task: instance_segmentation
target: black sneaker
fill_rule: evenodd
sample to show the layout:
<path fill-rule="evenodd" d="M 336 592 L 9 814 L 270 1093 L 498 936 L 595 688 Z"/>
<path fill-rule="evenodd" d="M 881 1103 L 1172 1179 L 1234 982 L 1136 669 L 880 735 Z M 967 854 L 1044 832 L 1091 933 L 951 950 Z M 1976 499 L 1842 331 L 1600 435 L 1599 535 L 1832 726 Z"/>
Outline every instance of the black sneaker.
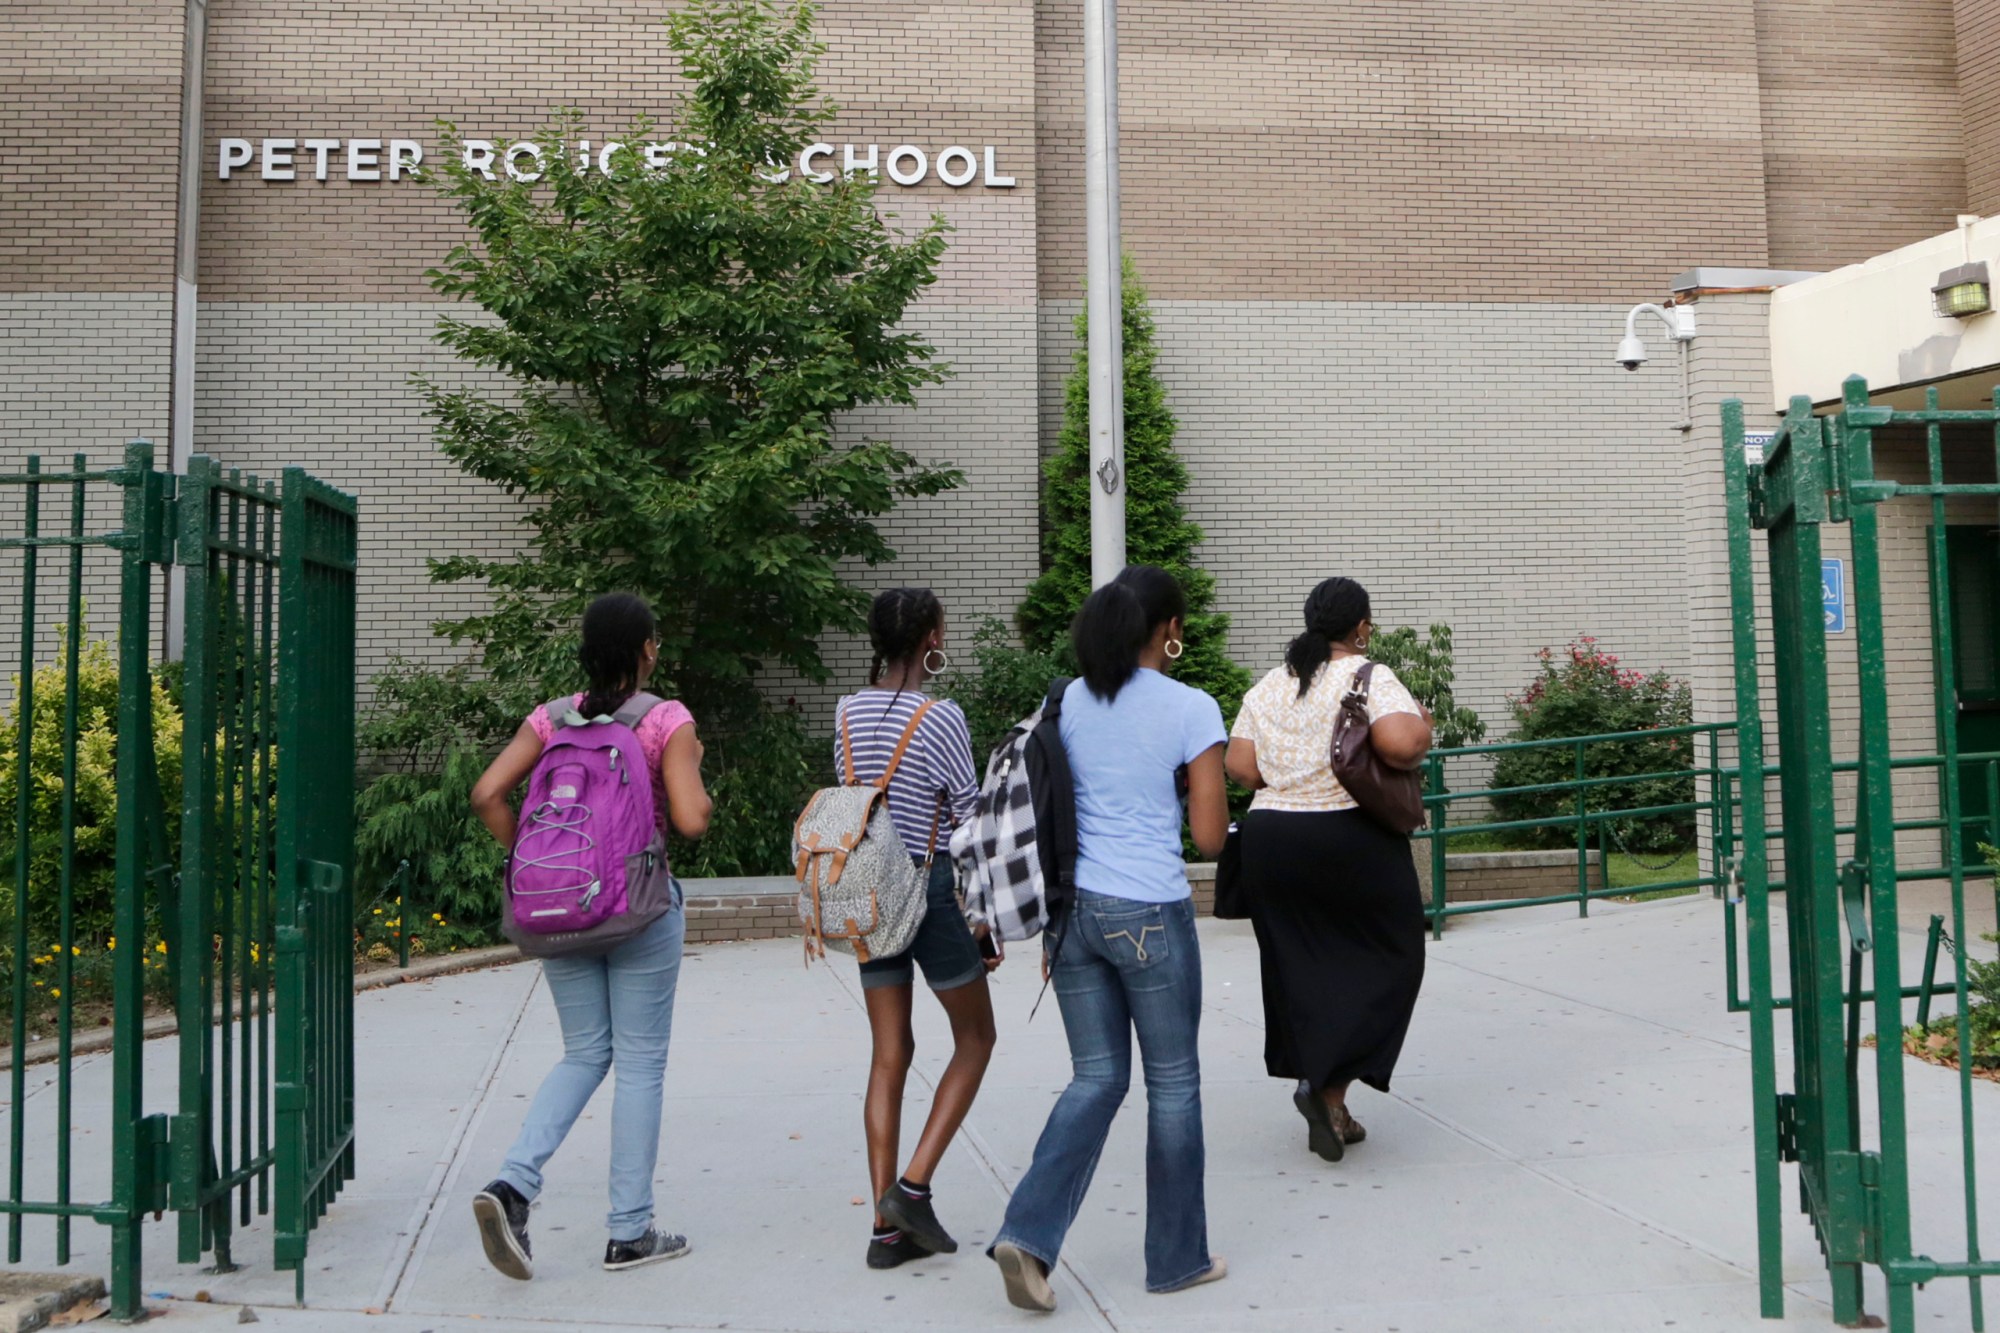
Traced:
<path fill-rule="evenodd" d="M 957 1252 L 958 1244 L 943 1228 L 936 1215 L 930 1198 L 913 1198 L 899 1185 L 892 1185 L 877 1202 L 877 1211 L 885 1222 L 903 1232 L 907 1237 L 928 1252 L 950 1254 Z"/>
<path fill-rule="evenodd" d="M 631 1241 L 612 1241 L 608 1243 L 603 1264 L 605 1270 L 620 1271 L 657 1262 L 679 1258 L 690 1252 L 691 1246 L 685 1236 L 674 1234 L 665 1234 L 650 1228 L 641 1237 Z"/>
<path fill-rule="evenodd" d="M 869 1269 L 882 1270 L 892 1269 L 913 1260 L 924 1258 L 930 1253 L 905 1234 L 897 1233 L 893 1240 L 871 1239 L 867 1252 L 866 1262 Z"/>
<path fill-rule="evenodd" d="M 529 1201 L 505 1181 L 495 1180 L 473 1197 L 472 1206 L 485 1254 L 492 1266 L 508 1277 L 524 1281 L 532 1278 L 533 1272 L 528 1231 Z"/>

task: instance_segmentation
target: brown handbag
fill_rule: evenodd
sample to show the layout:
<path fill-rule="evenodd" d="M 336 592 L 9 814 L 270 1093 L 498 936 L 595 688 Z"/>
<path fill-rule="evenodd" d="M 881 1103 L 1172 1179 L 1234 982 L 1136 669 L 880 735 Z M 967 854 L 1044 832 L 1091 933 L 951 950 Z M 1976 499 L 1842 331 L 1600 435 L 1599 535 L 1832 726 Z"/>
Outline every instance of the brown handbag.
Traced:
<path fill-rule="evenodd" d="M 1424 825 L 1423 784 L 1419 771 L 1397 769 L 1383 761 L 1372 746 L 1367 701 L 1375 662 L 1364 662 L 1339 705 L 1329 753 L 1334 775 L 1365 813 L 1395 834 L 1406 835 Z"/>

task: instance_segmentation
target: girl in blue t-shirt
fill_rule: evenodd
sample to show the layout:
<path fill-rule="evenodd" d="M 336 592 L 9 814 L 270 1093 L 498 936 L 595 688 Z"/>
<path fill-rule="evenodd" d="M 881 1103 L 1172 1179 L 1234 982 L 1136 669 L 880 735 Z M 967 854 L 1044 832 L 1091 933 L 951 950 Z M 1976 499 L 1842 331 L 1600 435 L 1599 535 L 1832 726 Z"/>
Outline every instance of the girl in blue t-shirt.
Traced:
<path fill-rule="evenodd" d="M 1056 1303 L 1047 1277 L 1078 1210 L 1129 1082 L 1132 1033 L 1137 1033 L 1148 1097 L 1146 1284 L 1154 1293 L 1175 1291 L 1222 1278 L 1227 1266 L 1208 1252 L 1203 1181 L 1204 1159 L 1197 1046 L 1201 993 L 1199 946 L 1181 848 L 1180 778 L 1184 770 L 1192 838 L 1205 856 L 1219 854 L 1229 824 L 1222 763 L 1226 734 L 1216 701 L 1164 674 L 1182 651 L 1185 596 L 1173 576 L 1155 566 L 1132 566 L 1087 598 L 1071 630 L 1081 676 L 1063 697 L 1060 728 L 1075 787 L 1079 844 L 1073 914 L 1056 955 L 1047 961 L 1072 1053 L 1073 1079 L 1053 1109 L 990 1253 L 1002 1268 L 1009 1300 L 1019 1308 L 1051 1311 Z"/>

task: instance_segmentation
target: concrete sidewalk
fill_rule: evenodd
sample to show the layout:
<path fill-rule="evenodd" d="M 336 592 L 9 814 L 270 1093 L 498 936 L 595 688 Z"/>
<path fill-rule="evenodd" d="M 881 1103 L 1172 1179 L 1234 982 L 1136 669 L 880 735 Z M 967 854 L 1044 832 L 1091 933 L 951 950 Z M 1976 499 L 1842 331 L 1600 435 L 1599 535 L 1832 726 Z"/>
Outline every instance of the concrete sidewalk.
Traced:
<path fill-rule="evenodd" d="M 1829 1328 L 1822 1266 L 1804 1218 L 1787 1215 L 1789 1319 L 1780 1326 L 1757 1318 L 1746 1024 L 1724 1012 L 1720 905 L 1706 897 L 1637 906 L 1597 905 L 1587 922 L 1560 908 L 1466 918 L 1432 949 L 1424 994 L 1393 1096 L 1356 1094 L 1371 1138 L 1335 1167 L 1310 1156 L 1286 1086 L 1264 1076 L 1256 950 L 1246 923 L 1202 922 L 1207 1014 L 1202 1034 L 1211 1245 L 1232 1267 L 1228 1281 L 1165 1298 L 1143 1291 L 1143 1092 L 1134 1086 L 1064 1256 L 1053 1319 L 1012 1311 L 983 1250 L 1069 1067 L 1054 1001 L 1028 1023 L 1038 981 L 1026 949 L 995 977 L 1001 1042 L 986 1088 L 936 1180 L 939 1211 L 963 1250 L 882 1275 L 862 1266 L 869 1219 L 859 1108 L 868 1044 L 851 960 L 803 970 L 795 942 L 694 947 L 682 972 L 658 1190 L 661 1224 L 692 1237 L 688 1259 L 619 1276 L 601 1272 L 609 1086 L 556 1159 L 532 1223 L 538 1278 L 514 1284 L 486 1267 L 469 1216 L 469 1196 L 492 1175 L 559 1043 L 554 1013 L 530 964 L 406 985 L 359 996 L 360 1173 L 313 1236 L 305 1310 L 292 1306 L 292 1277 L 269 1270 L 270 1233 L 261 1220 L 238 1237 L 239 1272 L 219 1276 L 173 1265 L 171 1222 L 148 1229 L 146 1283 L 169 1322 L 194 1328 L 234 1326 L 244 1304 L 274 1328 L 394 1331 L 710 1328 L 759 1330 L 1056 1329 L 1576 1330 Z M 1920 1249 L 1962 1255 L 1953 1076 L 1910 1062 Z M 949 1047 L 939 1011 L 921 1003 L 906 1139 L 911 1141 Z M 1940 1282 L 1919 1297 L 1924 1327 L 1969 1328 L 1965 1282 Z M 101 1131 L 78 1138 L 79 1195 L 102 1187 Z M 47 1079 L 28 1107 L 32 1159 L 48 1160 Z M 78 1106 L 101 1106 L 109 1067 L 100 1057 L 78 1069 Z M 148 1100 L 170 1104 L 172 1043 L 154 1044 Z M 102 1229 L 78 1225 L 78 1263 L 103 1270 Z M 2000 1087 L 1975 1088 L 1986 1142 L 2000 1119 Z M 51 1261 L 50 1225 L 31 1223 L 31 1265 Z"/>

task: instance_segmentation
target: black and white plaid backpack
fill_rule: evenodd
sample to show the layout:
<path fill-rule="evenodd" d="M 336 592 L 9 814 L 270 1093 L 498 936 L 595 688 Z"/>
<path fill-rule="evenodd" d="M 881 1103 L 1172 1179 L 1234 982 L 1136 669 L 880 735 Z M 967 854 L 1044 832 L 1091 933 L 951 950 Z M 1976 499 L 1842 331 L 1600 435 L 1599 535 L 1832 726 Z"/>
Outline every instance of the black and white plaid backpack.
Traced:
<path fill-rule="evenodd" d="M 1057 936 L 1073 894 L 1077 846 L 1074 786 L 1059 728 L 1062 697 L 1071 680 L 1063 678 L 1053 682 L 1041 708 L 1014 726 L 992 752 L 974 812 L 953 834 L 949 850 L 959 869 L 968 921 L 986 925 L 1002 940 L 1026 940 L 1047 929 Z"/>

